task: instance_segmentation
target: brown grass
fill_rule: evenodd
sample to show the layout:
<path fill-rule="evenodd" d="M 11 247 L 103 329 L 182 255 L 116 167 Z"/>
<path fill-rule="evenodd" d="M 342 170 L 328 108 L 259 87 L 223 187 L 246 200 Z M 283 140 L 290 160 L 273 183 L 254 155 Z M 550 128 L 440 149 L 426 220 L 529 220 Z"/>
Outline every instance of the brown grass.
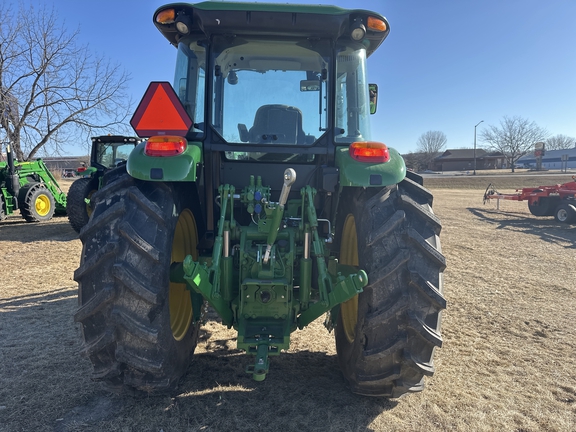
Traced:
<path fill-rule="evenodd" d="M 56 180 L 56 181 L 60 183 L 63 179 L 62 175 L 62 171 L 58 169 L 56 169 L 50 171 L 53 176 Z"/>
<path fill-rule="evenodd" d="M 506 173 L 500 170 L 488 170 L 484 171 L 477 171 L 477 176 L 460 174 L 458 175 L 448 175 L 426 176 L 425 183 L 427 187 L 436 189 L 445 188 L 451 189 L 455 188 L 466 189 L 480 189 L 484 190 L 490 183 L 496 186 L 498 190 L 503 189 L 512 190 L 530 187 L 559 184 L 573 181 L 572 176 L 576 173 L 562 173 L 558 171 L 531 172 L 527 170 L 518 170 L 514 173 Z"/>
<path fill-rule="evenodd" d="M 177 394 L 136 399 L 111 396 L 89 378 L 91 366 L 77 354 L 80 346 L 79 327 L 71 319 L 77 305 L 74 273 L 82 245 L 64 217 L 41 224 L 26 224 L 15 216 L 0 224 L 0 265 L 3 270 L 0 291 L 0 431 L 232 431 L 236 430 L 351 431 L 576 431 L 576 375 L 573 367 L 576 356 L 576 292 L 574 278 L 576 232 L 573 227 L 556 223 L 552 218 L 536 218 L 529 213 L 524 202 L 503 201 L 498 212 L 494 203 L 482 205 L 482 188 L 452 181 L 452 189 L 436 187 L 427 180 L 435 195 L 435 210 L 443 222 L 442 242 L 448 265 L 445 274 L 445 293 L 449 303 L 443 321 L 444 347 L 435 354 L 436 374 L 427 380 L 426 391 L 393 401 L 363 398 L 350 394 L 338 370 L 333 339 L 318 322 L 294 334 L 291 351 L 273 359 L 267 380 L 256 384 L 243 371 L 253 359 L 235 350 L 234 333 L 211 321 L 204 328 L 199 347 Z"/>

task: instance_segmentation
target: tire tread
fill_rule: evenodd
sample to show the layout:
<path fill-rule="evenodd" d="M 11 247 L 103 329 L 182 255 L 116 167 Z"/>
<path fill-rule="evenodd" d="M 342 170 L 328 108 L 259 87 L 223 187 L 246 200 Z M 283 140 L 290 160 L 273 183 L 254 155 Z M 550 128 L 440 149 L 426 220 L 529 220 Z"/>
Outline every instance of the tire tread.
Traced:
<path fill-rule="evenodd" d="M 110 391 L 121 393 L 165 391 L 174 388 L 187 369 L 198 338 L 199 320 L 191 324 L 187 333 L 180 341 L 174 339 L 170 324 L 168 293 L 169 287 L 172 240 L 177 218 L 176 210 L 178 197 L 173 189 L 161 183 L 140 182 L 127 174 L 125 165 L 107 172 L 103 179 L 103 187 L 92 195 L 95 204 L 91 218 L 79 235 L 83 245 L 81 262 L 73 276 L 79 284 L 79 306 L 75 314 L 76 321 L 80 322 L 84 341 L 83 353 L 91 360 L 93 367 L 92 379 L 103 382 Z"/>
<path fill-rule="evenodd" d="M 350 341 L 341 329 L 341 320 L 335 329 L 338 358 L 342 370 L 353 392 L 368 396 L 400 397 L 405 394 L 420 391 L 424 388 L 423 377 L 434 374 L 433 354 L 443 343 L 440 328 L 442 310 L 446 307 L 442 284 L 442 272 L 447 264 L 441 251 L 439 236 L 442 227 L 440 219 L 432 212 L 433 195 L 420 184 L 408 178 L 397 185 L 374 191 L 345 189 L 336 221 L 337 233 L 341 232 L 343 221 L 349 213 L 354 215 L 358 239 L 359 266 L 367 272 L 369 284 L 358 297 L 358 315 L 354 340 Z"/>

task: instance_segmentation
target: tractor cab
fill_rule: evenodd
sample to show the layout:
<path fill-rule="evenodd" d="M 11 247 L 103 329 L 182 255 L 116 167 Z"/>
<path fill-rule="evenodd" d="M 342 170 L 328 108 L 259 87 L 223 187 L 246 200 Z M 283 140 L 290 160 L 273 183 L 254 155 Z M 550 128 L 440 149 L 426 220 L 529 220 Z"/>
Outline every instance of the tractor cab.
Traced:
<path fill-rule="evenodd" d="M 251 4 L 203 2 L 196 4 L 169 5 L 158 10 L 154 17 L 155 25 L 177 50 L 177 57 L 173 88 L 193 123 L 186 136 L 187 141 L 201 142 L 205 159 L 216 158 L 224 178 L 218 178 L 219 182 L 248 181 L 249 176 L 230 178 L 229 162 L 266 163 L 270 172 L 278 171 L 276 164 L 301 165 L 296 168 L 300 175 L 295 188 L 303 186 L 320 165 L 334 165 L 336 147 L 349 145 L 356 142 L 370 142 L 370 115 L 375 109 L 376 86 L 369 87 L 366 72 L 366 59 L 385 39 L 389 31 L 385 18 L 373 12 L 358 10 L 352 11 L 330 6 Z M 280 191 L 283 177 L 276 175 L 271 185 L 273 190 Z M 264 169 L 261 164 L 256 168 L 246 166 L 246 173 Z"/>
<path fill-rule="evenodd" d="M 105 135 L 105 136 L 92 137 L 91 158 L 91 166 L 92 166 L 99 170 L 111 169 L 126 161 L 129 155 L 134 148 L 141 140 L 135 137 Z"/>

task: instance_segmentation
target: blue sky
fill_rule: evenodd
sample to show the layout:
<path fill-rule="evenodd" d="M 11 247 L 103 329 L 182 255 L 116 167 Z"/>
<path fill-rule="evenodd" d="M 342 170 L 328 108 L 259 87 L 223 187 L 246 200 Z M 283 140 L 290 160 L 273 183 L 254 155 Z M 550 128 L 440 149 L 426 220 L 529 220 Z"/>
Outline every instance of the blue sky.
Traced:
<path fill-rule="evenodd" d="M 519 116 L 535 122 L 553 135 L 560 134 L 576 137 L 576 0 L 363 0 L 332 0 L 325 3 L 347 8 L 359 8 L 377 11 L 388 18 L 391 30 L 389 37 L 369 59 L 369 79 L 380 87 L 378 112 L 372 118 L 373 137 L 404 153 L 416 150 L 416 143 L 420 135 L 430 130 L 438 130 L 447 134 L 447 148 L 473 147 L 474 125 L 483 120 L 477 129 L 479 133 L 485 125 L 498 125 L 503 116 Z M 80 42 L 89 44 L 90 48 L 118 63 L 131 73 L 130 92 L 136 106 L 150 81 L 172 81 L 176 50 L 169 45 L 152 24 L 152 13 L 165 2 L 146 0 L 104 0 L 96 1 L 56 0 L 53 5 L 70 28 L 80 27 Z M 319 4 L 325 2 L 302 0 L 284 0 L 283 3 Z M 82 147 L 70 148 L 70 154 L 82 154 Z"/>

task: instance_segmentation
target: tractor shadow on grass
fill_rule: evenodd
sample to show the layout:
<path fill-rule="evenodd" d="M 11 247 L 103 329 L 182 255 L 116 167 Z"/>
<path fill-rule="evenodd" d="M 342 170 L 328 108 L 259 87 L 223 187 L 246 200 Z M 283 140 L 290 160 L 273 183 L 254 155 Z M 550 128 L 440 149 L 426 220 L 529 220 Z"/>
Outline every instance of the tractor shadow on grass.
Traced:
<path fill-rule="evenodd" d="M 67 241 L 78 239 L 78 235 L 73 229 L 66 216 L 56 216 L 51 220 L 44 222 L 27 222 L 23 219 L 18 217 L 11 216 L 5 220 L 0 222 L 0 241 L 8 241 L 26 243 L 40 241 L 50 241 L 69 242 Z"/>
<path fill-rule="evenodd" d="M 277 431 L 371 431 L 370 424 L 384 412 L 395 408 L 398 404 L 397 400 L 364 397 L 352 394 L 340 371 L 336 355 L 326 353 L 320 350 L 327 340 L 319 341 L 319 351 L 304 350 L 284 352 L 277 356 L 270 356 L 269 373 L 263 382 L 254 381 L 246 371 L 246 367 L 254 364 L 255 357 L 236 349 L 236 334 L 228 336 L 216 330 L 214 334 L 203 325 L 200 335 L 200 343 L 206 351 L 195 353 L 187 371 L 165 410 L 174 410 L 184 417 L 194 418 L 194 430 Z M 166 398 L 158 397 L 157 404 L 167 403 Z M 314 337 L 314 331 L 309 331 L 309 337 Z"/>
<path fill-rule="evenodd" d="M 12 309 L 24 307 L 36 307 L 40 310 L 44 310 L 44 304 L 71 298 L 72 297 L 76 298 L 78 291 L 76 287 L 65 287 L 53 290 L 15 296 L 8 298 L 0 298 L 0 308 L 8 308 Z"/>
<path fill-rule="evenodd" d="M 374 431 L 371 425 L 381 413 L 394 409 L 399 401 L 379 398 L 368 398 L 352 394 L 339 371 L 336 356 L 320 352 L 303 351 L 286 353 L 271 358 L 269 374 L 264 382 L 254 382 L 244 370 L 255 358 L 236 349 L 217 348 L 213 351 L 195 354 L 177 389 L 170 394 L 140 394 L 136 396 L 106 394 L 95 382 L 92 396 L 65 414 L 60 424 L 56 424 L 55 432 L 75 432 L 74 425 L 81 425 L 88 431 L 99 430 L 103 427 L 115 430 L 151 430 L 229 431 L 342 431 Z M 213 346 L 226 346 L 235 345 L 234 338 L 220 339 Z M 209 337 L 209 332 L 203 336 Z"/>
<path fill-rule="evenodd" d="M 135 396 L 105 394 L 95 383 L 93 396 L 64 415 L 62 423 L 55 428 L 53 432 L 69 432 L 77 430 L 69 426 L 79 424 L 91 431 L 103 426 L 119 431 L 123 425 L 130 430 L 253 431 L 328 431 L 332 432 L 367 431 L 380 430 L 370 427 L 375 419 L 383 413 L 393 409 L 400 403 L 396 400 L 358 396 L 351 393 L 339 370 L 336 356 L 320 352 L 302 351 L 285 353 L 270 358 L 270 371 L 264 382 L 256 382 L 244 371 L 247 365 L 251 364 L 255 358 L 229 346 L 235 346 L 235 338 L 220 338 L 211 345 L 214 350 L 195 354 L 177 389 L 170 394 L 139 394 Z M 210 331 L 203 333 L 203 338 L 210 337 Z"/>
<path fill-rule="evenodd" d="M 347 431 L 355 430 L 370 431 L 370 424 L 385 411 L 393 409 L 399 402 L 392 400 L 364 397 L 352 394 L 340 372 L 336 355 L 329 355 L 323 352 L 302 351 L 285 353 L 271 357 L 269 373 L 264 381 L 256 382 L 245 371 L 246 367 L 254 362 L 254 357 L 235 349 L 218 349 L 211 352 L 196 354 L 179 388 L 180 394 L 172 400 L 194 412 L 200 412 L 203 407 L 210 406 L 213 411 L 209 413 L 204 409 L 198 424 L 200 430 L 204 427 L 211 430 L 288 430 L 293 431 L 312 430 Z"/>
<path fill-rule="evenodd" d="M 472 208 L 468 207 L 467 210 L 473 215 L 479 219 L 490 224 L 494 225 L 496 229 L 510 230 L 520 232 L 538 237 L 547 242 L 558 244 L 565 242 L 572 242 L 571 246 L 564 246 L 569 249 L 576 249 L 576 225 L 563 224 L 551 217 L 541 218 L 521 213 L 510 212 L 499 210 Z"/>

